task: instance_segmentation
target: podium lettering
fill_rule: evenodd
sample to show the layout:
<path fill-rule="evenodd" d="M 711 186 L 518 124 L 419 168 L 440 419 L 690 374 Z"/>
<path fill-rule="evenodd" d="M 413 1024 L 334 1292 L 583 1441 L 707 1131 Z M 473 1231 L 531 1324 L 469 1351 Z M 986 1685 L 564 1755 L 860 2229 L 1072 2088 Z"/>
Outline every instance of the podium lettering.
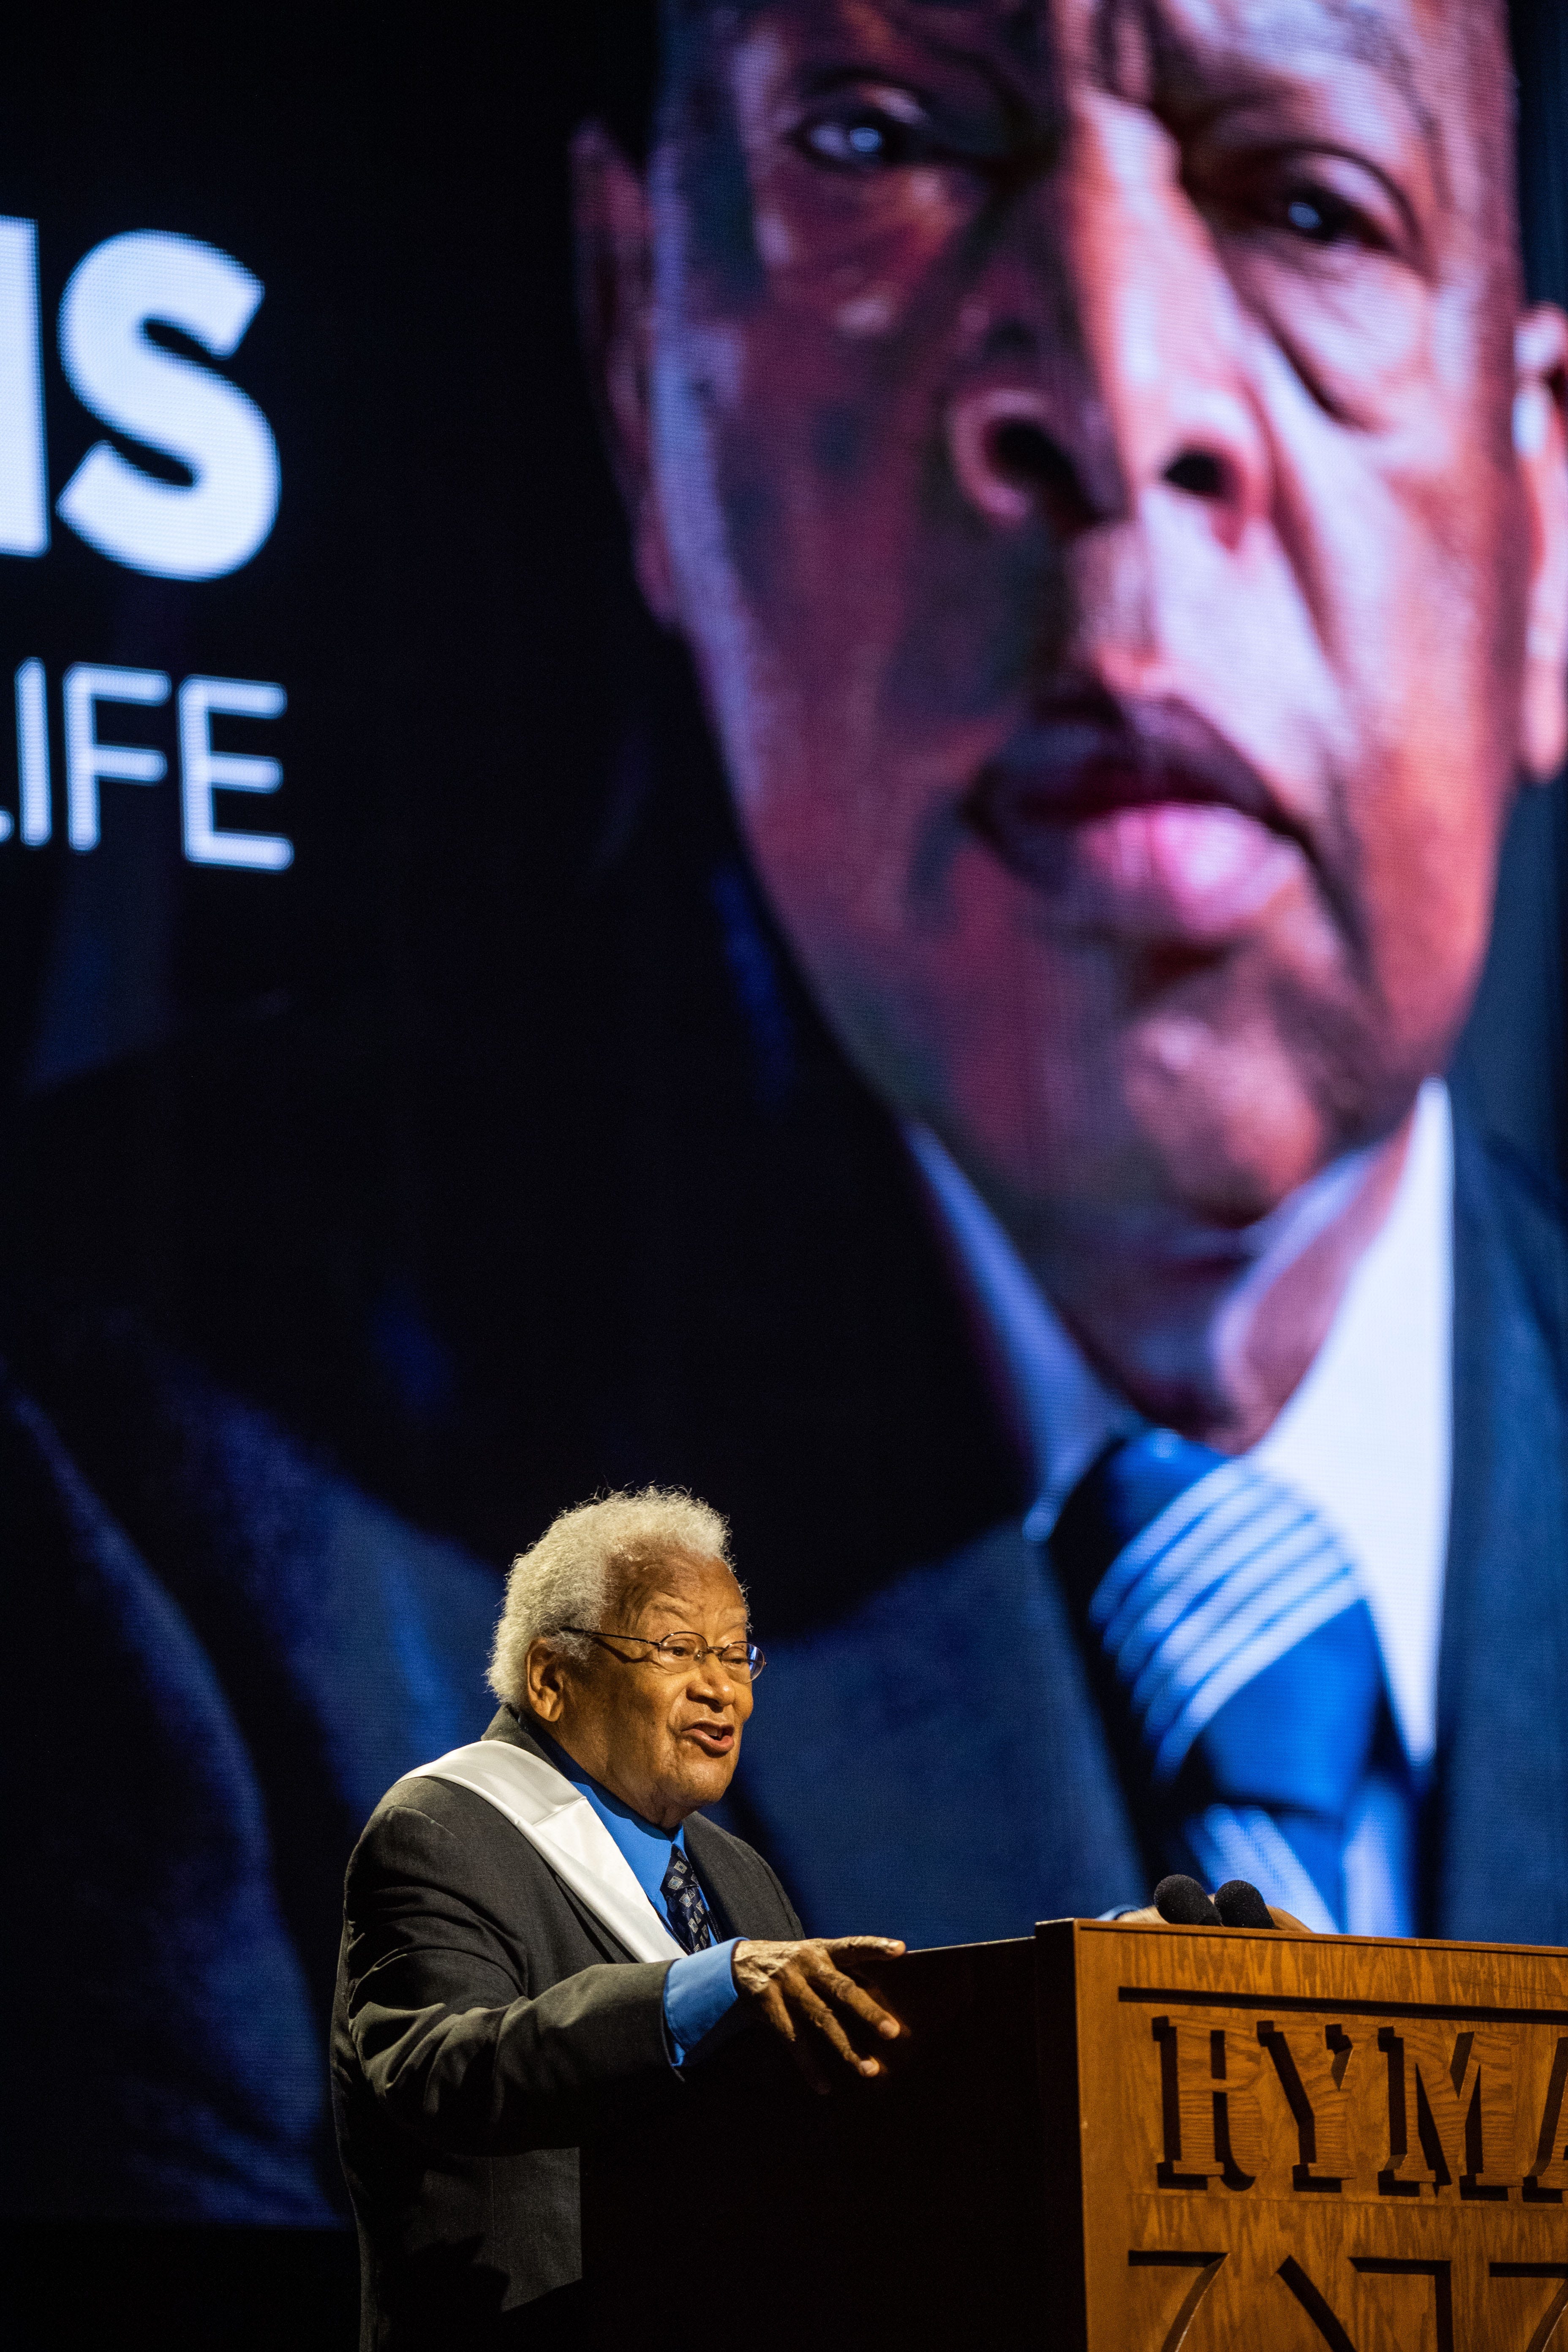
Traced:
<path fill-rule="evenodd" d="M 1293 2256 L 1287 2256 L 1276 2273 L 1311 2320 L 1330 2352 L 1356 2352 L 1356 2348 L 1344 2327 L 1319 2289 Z"/>
<path fill-rule="evenodd" d="M 1351 2256 L 1352 2267 L 1362 2274 L 1428 2278 L 1433 2282 L 1435 2310 L 1436 2352 L 1454 2352 L 1455 2342 L 1451 2265 L 1449 2260 L 1374 2256 Z M 1400 2341 L 1405 2340 L 1402 2330 Z"/>
<path fill-rule="evenodd" d="M 1298 2159 L 1292 2169 L 1292 2188 L 1300 2192 L 1340 2193 L 1351 2170 L 1342 2086 L 1353 2043 L 1339 2024 L 1329 2024 L 1320 2040 L 1315 2032 L 1297 2036 L 1297 2046 L 1270 2021 L 1257 2025 L 1258 2041 L 1267 2052 L 1290 2109 L 1298 2135 Z"/>
<path fill-rule="evenodd" d="M 1155 2171 L 1160 2187 L 1205 2190 L 1212 2178 L 1237 2193 L 1253 2187 L 1257 2171 L 1244 2168 L 1243 2157 L 1256 2164 L 1262 2124 L 1256 2090 L 1261 2055 L 1247 2034 L 1197 2023 L 1179 2025 L 1166 2016 L 1152 2020 L 1152 2032 L 1160 2051 L 1163 2155 Z"/>
<path fill-rule="evenodd" d="M 1545 2352 L 1560 2320 L 1568 2309 L 1568 2263 L 1543 2263 L 1522 2261 L 1492 2261 L 1489 2266 L 1489 2279 L 1535 2279 L 1562 2282 L 1524 2347 L 1522 2352 Z"/>
<path fill-rule="evenodd" d="M 1224 2185 L 1234 2191 L 1252 2188 L 1256 2175 L 1243 2171 L 1237 2162 L 1232 2139 L 1231 2089 L 1211 2091 L 1214 2146 Z M 1210 2032 L 1210 2071 L 1213 2083 L 1227 2082 L 1226 2031 L 1216 2029 Z M 1240 2100 L 1247 2095 L 1244 2087 L 1238 2084 L 1235 2095 Z"/>
<path fill-rule="evenodd" d="M 1568 2036 L 1558 2038 L 1548 2080 L 1532 2168 L 1522 2183 L 1522 2197 L 1526 2203 L 1563 2203 L 1564 2181 L 1568 2179 L 1568 2145 L 1563 2144 L 1565 2092 L 1568 2088 Z M 1558 2177 L 1555 2182 L 1547 2177 L 1554 2172 Z"/>
<path fill-rule="evenodd" d="M 1192 2170 L 1182 2171 L 1184 2142 L 1179 2041 L 1179 2030 L 1168 2017 L 1156 2017 L 1152 2022 L 1152 2032 L 1160 2052 L 1162 2124 L 1163 2153 L 1155 2168 L 1160 2187 L 1206 2191 L 1207 2176 Z"/>
<path fill-rule="evenodd" d="M 1380 2029 L 1377 2042 L 1387 2064 L 1388 2163 L 1378 2178 L 1379 2192 L 1386 2196 L 1418 2196 L 1425 2186 L 1436 2194 L 1458 2181 L 1459 2195 L 1465 2200 L 1504 2201 L 1510 2193 L 1505 2180 L 1486 2180 L 1489 2147 L 1498 2163 L 1508 2161 L 1513 2133 L 1513 2051 L 1504 2037 L 1466 2030 L 1451 2035 L 1438 2026 L 1412 2022 L 1400 2032 L 1389 2026 Z"/>
<path fill-rule="evenodd" d="M 1225 2252 L 1133 2249 L 1128 2252 L 1129 2268 L 1191 2269 L 1197 2273 L 1163 2337 L 1159 2352 L 1178 2352 L 1194 2315 L 1210 2289 L 1226 2256 Z"/>
<path fill-rule="evenodd" d="M 1318 2351 L 1568 2352 L 1568 1952 L 1376 1942 L 1370 1950 L 1322 1939 L 1219 1943 L 1200 1936 L 1127 1937 L 1104 1949 L 1100 1929 L 1042 1927 L 1041 1941 L 1073 1937 L 1079 1977 L 1079 2076 L 1063 2089 L 1082 2169 L 1062 2193 L 1082 2218 L 1084 2261 L 1099 2263 L 1081 2336 L 1083 2352 L 1186 2351 L 1194 2343 L 1311 2346 Z M 1185 2301 L 1220 2252 L 1226 2253 L 1200 2304 Z"/>

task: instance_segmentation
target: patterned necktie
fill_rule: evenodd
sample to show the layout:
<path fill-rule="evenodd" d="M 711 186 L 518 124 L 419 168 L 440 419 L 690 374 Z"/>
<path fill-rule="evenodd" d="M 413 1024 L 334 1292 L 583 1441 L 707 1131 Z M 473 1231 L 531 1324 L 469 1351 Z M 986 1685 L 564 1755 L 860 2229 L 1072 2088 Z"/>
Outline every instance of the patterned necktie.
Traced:
<path fill-rule="evenodd" d="M 1109 1716 L 1134 1785 L 1153 1783 L 1156 1834 L 1170 1864 L 1213 1886 L 1239 1876 L 1318 1930 L 1345 1927 L 1347 1846 L 1370 1805 L 1404 1801 L 1386 1770 L 1390 1726 L 1378 1640 L 1353 1563 L 1339 1538 L 1310 1507 L 1263 1469 L 1156 1428 L 1108 1448 L 1068 1498 L 1050 1549 L 1085 1622 Z M 1390 1832 L 1397 1851 L 1404 1817 Z"/>
<path fill-rule="evenodd" d="M 688 1954 L 710 1948 L 714 1942 L 710 1918 L 696 1875 L 681 1846 L 672 1845 L 670 1861 L 660 1885 L 673 1934 Z"/>

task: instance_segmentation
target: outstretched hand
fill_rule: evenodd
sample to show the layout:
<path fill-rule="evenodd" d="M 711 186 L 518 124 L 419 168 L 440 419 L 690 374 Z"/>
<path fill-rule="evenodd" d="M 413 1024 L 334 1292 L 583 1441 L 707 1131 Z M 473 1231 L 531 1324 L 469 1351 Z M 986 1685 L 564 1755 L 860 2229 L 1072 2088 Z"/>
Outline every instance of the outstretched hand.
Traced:
<path fill-rule="evenodd" d="M 795 1940 L 742 1939 L 733 1954 L 732 1973 L 740 1996 L 754 2003 L 770 2028 L 788 2042 L 796 2063 L 814 2091 L 826 2095 L 842 2077 L 841 2065 L 868 2079 L 886 2073 L 883 2062 L 869 2053 L 876 2041 L 895 2041 L 905 2029 L 845 1969 L 858 1951 L 897 1957 L 906 1949 L 902 1941 L 870 1936 Z"/>

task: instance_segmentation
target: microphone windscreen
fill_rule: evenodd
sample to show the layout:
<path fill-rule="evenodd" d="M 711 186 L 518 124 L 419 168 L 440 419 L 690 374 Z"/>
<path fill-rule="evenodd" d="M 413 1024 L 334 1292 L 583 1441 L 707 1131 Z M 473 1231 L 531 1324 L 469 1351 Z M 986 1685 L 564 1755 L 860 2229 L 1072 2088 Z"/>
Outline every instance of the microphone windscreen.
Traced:
<path fill-rule="evenodd" d="M 1220 1886 L 1214 1897 L 1214 1905 L 1226 1927 L 1273 1929 L 1276 1924 L 1258 1890 L 1248 1882 L 1237 1879 Z"/>
<path fill-rule="evenodd" d="M 1153 1902 L 1162 1917 L 1172 1924 L 1189 1925 L 1221 1925 L 1220 1916 L 1210 1897 L 1194 1879 L 1182 1874 L 1172 1874 L 1163 1879 L 1155 1889 Z"/>

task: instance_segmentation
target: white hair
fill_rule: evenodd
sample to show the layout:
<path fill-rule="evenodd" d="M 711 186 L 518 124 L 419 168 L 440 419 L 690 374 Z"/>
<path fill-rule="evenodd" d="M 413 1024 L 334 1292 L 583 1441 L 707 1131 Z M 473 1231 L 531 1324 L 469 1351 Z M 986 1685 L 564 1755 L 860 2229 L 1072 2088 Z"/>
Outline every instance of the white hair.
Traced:
<path fill-rule="evenodd" d="M 544 1637 L 567 1655 L 584 1656 L 591 1645 L 567 1627 L 600 1629 L 628 1577 L 674 1556 L 721 1559 L 730 1567 L 728 1525 L 719 1512 L 684 1491 L 648 1486 L 637 1492 L 614 1492 L 561 1513 L 535 1543 L 511 1564 L 490 1658 L 488 1679 L 499 1698 L 521 1710 L 526 1706 L 526 1656 L 531 1643 Z"/>

